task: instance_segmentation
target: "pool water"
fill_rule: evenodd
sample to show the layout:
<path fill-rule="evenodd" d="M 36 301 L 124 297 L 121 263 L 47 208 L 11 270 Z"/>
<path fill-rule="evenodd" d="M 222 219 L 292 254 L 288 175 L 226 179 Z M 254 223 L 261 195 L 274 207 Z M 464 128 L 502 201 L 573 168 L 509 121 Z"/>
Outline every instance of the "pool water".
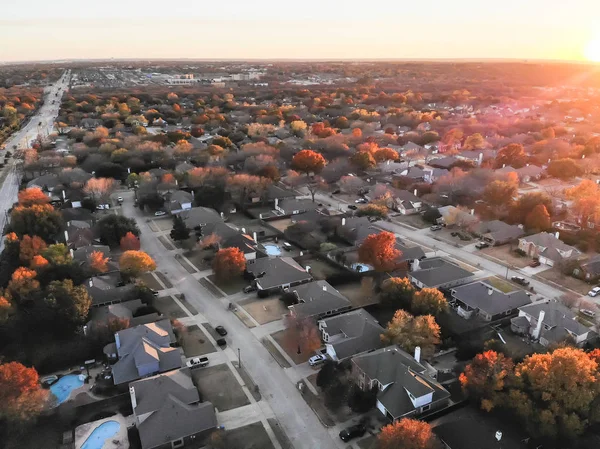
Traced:
<path fill-rule="evenodd" d="M 106 441 L 112 437 L 118 432 L 120 428 L 120 424 L 116 421 L 106 421 L 95 428 L 89 436 L 81 447 L 81 449 L 102 449 Z"/>
<path fill-rule="evenodd" d="M 280 247 L 274 244 L 265 244 L 263 245 L 266 251 L 267 255 L 272 256 L 278 256 L 282 254 L 282 251 Z"/>
<path fill-rule="evenodd" d="M 371 270 L 372 268 L 368 265 L 360 263 L 356 263 L 351 265 L 351 268 L 358 272 L 365 272 Z"/>
<path fill-rule="evenodd" d="M 83 376 L 78 375 L 74 374 L 70 374 L 62 377 L 55 383 L 50 387 L 51 391 L 57 399 L 58 404 L 65 402 L 69 397 L 72 391 L 79 388 L 83 385 Z"/>

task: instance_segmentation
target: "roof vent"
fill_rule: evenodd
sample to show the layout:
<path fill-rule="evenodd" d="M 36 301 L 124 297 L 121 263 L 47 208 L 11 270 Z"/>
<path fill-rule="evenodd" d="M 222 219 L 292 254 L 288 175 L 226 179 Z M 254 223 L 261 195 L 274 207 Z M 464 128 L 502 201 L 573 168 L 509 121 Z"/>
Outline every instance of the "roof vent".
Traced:
<path fill-rule="evenodd" d="M 326 285 L 323 285 L 322 287 L 323 291 L 327 291 L 327 289 Z"/>
<path fill-rule="evenodd" d="M 490 297 L 493 293 L 493 289 L 489 287 L 488 286 L 487 292 Z"/>
<path fill-rule="evenodd" d="M 502 439 L 502 435 L 503 435 L 501 431 L 496 431 L 495 435 L 495 439 L 496 437 L 497 441 L 500 441 Z"/>

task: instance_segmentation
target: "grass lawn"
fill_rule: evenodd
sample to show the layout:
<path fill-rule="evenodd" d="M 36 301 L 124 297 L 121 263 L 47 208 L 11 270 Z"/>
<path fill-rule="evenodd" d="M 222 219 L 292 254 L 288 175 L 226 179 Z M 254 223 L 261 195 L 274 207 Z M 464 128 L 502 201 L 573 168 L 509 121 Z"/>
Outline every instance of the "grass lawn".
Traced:
<path fill-rule="evenodd" d="M 258 422 L 246 426 L 231 430 L 226 430 L 224 437 L 224 447 L 239 449 L 273 449 L 274 447 L 262 423 Z"/>
<path fill-rule="evenodd" d="M 286 314 L 288 310 L 283 303 L 277 298 L 259 299 L 252 298 L 239 302 L 238 305 L 244 308 L 244 310 L 254 318 L 261 325 L 282 319 L 282 315 Z"/>
<path fill-rule="evenodd" d="M 349 300 L 354 308 L 359 308 L 380 303 L 377 295 L 369 285 L 368 281 L 369 277 L 364 277 L 362 282 L 365 284 L 358 282 L 346 284 L 338 287 L 337 290 Z"/>
<path fill-rule="evenodd" d="M 593 286 L 583 281 L 564 274 L 557 268 L 551 268 L 535 275 L 536 278 L 540 278 L 543 280 L 547 280 L 555 283 L 564 288 L 567 288 L 572 290 L 585 296 Z"/>
<path fill-rule="evenodd" d="M 334 265 L 322 260 L 314 258 L 307 259 L 302 259 L 299 263 L 304 269 L 307 265 L 311 267 L 311 273 L 314 278 L 318 280 L 325 280 L 331 276 L 338 274 L 345 273 L 346 271 Z"/>
<path fill-rule="evenodd" d="M 481 280 L 504 293 L 509 293 L 517 290 L 517 287 L 513 284 L 496 276 L 488 278 Z"/>
<path fill-rule="evenodd" d="M 165 286 L 167 288 L 172 288 L 173 286 L 171 282 L 169 280 L 164 274 L 158 271 L 155 271 L 154 273 L 162 282 Z"/>
<path fill-rule="evenodd" d="M 203 332 L 198 326 L 194 325 L 187 328 L 182 337 L 182 346 L 186 357 L 193 357 L 215 352 L 215 348 Z"/>
<path fill-rule="evenodd" d="M 296 364 L 300 364 L 308 361 L 309 358 L 314 354 L 311 352 L 303 352 L 298 355 L 298 346 L 292 342 L 288 341 L 285 337 L 285 329 L 271 334 L 271 337 L 283 348 L 286 353 Z"/>
<path fill-rule="evenodd" d="M 186 307 L 188 311 L 194 315 L 198 314 L 196 308 L 187 301 L 182 294 L 179 294 L 174 296 Z"/>
<path fill-rule="evenodd" d="M 173 222 L 172 219 L 168 218 L 163 218 L 161 219 L 156 219 L 152 220 L 155 225 L 160 231 L 164 231 L 171 230 L 173 226 Z"/>
<path fill-rule="evenodd" d="M 504 245 L 498 246 L 485 248 L 479 251 L 478 253 L 485 256 L 491 256 L 492 260 L 495 259 L 499 260 L 505 263 L 518 268 L 523 268 L 527 266 L 531 263 L 532 259 L 528 257 L 521 256 L 514 252 L 516 246 L 512 247 L 514 251 L 511 251 L 511 245 Z"/>
<path fill-rule="evenodd" d="M 215 285 L 228 295 L 232 295 L 240 292 L 244 287 L 248 285 L 247 281 L 240 277 L 237 278 L 229 279 L 225 282 L 217 282 L 215 274 L 212 274 L 206 277 Z"/>
<path fill-rule="evenodd" d="M 240 407 L 250 403 L 242 388 L 227 365 L 225 364 L 220 364 L 201 369 L 192 370 L 192 377 L 204 402 L 205 401 L 210 401 L 218 411 L 224 411 Z"/>
<path fill-rule="evenodd" d="M 196 251 L 185 252 L 184 255 L 197 269 L 198 271 L 202 271 L 206 270 L 211 269 L 211 262 L 203 259 L 209 252 L 194 250 Z"/>
<path fill-rule="evenodd" d="M 172 297 L 168 296 L 166 297 L 158 298 L 154 298 L 151 303 L 151 305 L 168 318 L 173 319 L 182 318 L 187 316 L 183 309 L 176 303 Z"/>
<path fill-rule="evenodd" d="M 167 250 L 171 250 L 175 249 L 175 246 L 173 244 L 170 240 L 170 239 L 165 236 L 159 236 L 158 239 L 161 243 Z"/>
<path fill-rule="evenodd" d="M 140 278 L 148 288 L 155 290 L 163 290 L 163 288 L 160 284 L 156 279 L 152 273 L 148 272 L 140 276 Z"/>

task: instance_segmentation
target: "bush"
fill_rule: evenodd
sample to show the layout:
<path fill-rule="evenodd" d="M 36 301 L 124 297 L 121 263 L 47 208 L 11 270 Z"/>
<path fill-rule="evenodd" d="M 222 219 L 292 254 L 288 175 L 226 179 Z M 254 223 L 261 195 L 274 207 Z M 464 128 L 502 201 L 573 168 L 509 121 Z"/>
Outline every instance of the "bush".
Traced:
<path fill-rule="evenodd" d="M 354 412 L 359 413 L 365 413 L 369 411 L 374 408 L 376 404 L 378 388 L 374 387 L 368 391 L 363 391 L 359 386 L 355 384 L 350 389 L 348 400 L 348 405 Z"/>

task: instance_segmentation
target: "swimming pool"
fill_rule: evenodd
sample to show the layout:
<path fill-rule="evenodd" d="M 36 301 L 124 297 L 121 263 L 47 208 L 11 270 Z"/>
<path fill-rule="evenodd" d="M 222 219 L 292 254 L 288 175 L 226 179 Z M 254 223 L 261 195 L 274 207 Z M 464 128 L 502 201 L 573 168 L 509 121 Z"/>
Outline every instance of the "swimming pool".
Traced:
<path fill-rule="evenodd" d="M 81 449 L 102 449 L 105 442 L 116 434 L 119 430 L 121 425 L 116 421 L 106 421 L 95 428 L 89 436 L 81 447 Z"/>
<path fill-rule="evenodd" d="M 372 270 L 372 268 L 368 265 L 360 263 L 355 263 L 351 265 L 351 268 L 358 272 L 364 272 Z"/>
<path fill-rule="evenodd" d="M 282 251 L 280 247 L 274 244 L 265 244 L 263 245 L 266 251 L 267 255 L 272 256 L 278 256 L 282 254 Z"/>
<path fill-rule="evenodd" d="M 84 375 L 69 374 L 62 377 L 55 383 L 50 387 L 51 391 L 57 399 L 58 404 L 62 403 L 68 399 L 72 391 L 82 386 L 84 382 L 83 381 Z"/>

